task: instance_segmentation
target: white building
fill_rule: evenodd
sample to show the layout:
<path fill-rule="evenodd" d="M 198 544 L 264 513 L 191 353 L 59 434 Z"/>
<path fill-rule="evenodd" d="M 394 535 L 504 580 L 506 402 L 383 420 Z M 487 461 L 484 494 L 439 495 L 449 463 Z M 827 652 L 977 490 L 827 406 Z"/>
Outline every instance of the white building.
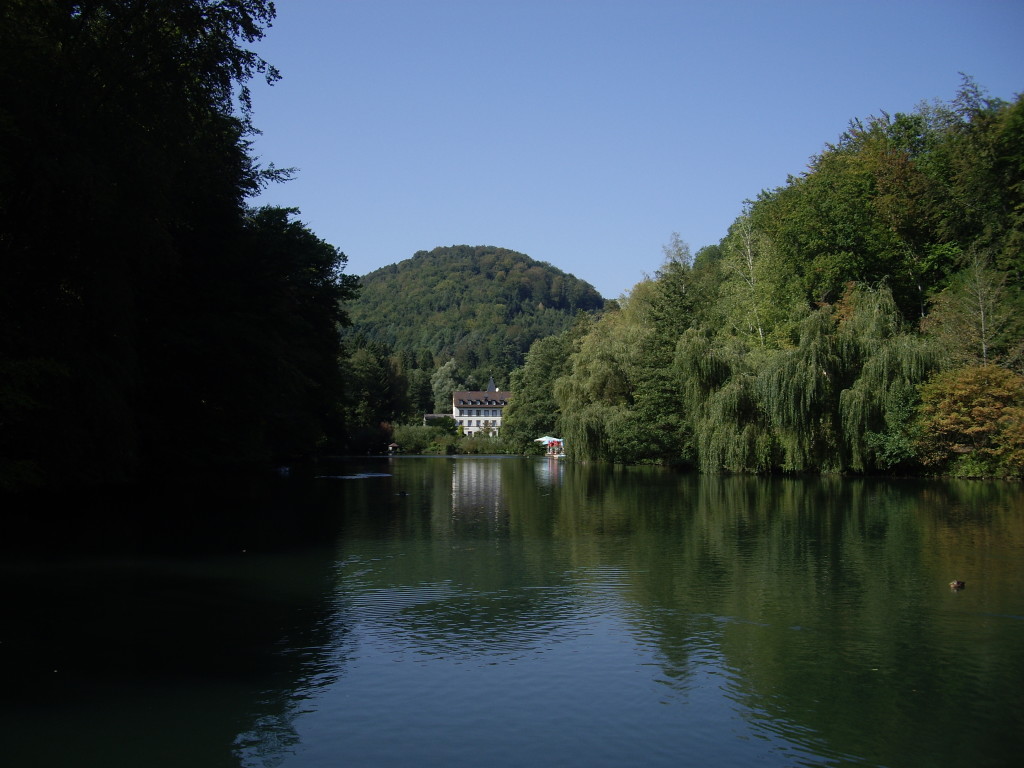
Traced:
<path fill-rule="evenodd" d="M 491 378 L 486 391 L 453 391 L 452 416 L 465 435 L 483 434 L 498 435 L 502 424 L 503 414 L 513 393 L 499 391 Z"/>

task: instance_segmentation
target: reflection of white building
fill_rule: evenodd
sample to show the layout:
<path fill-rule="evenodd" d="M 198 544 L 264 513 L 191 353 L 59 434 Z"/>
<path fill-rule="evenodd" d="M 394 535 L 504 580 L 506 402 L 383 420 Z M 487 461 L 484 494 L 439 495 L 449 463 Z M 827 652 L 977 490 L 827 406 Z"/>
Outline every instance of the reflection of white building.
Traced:
<path fill-rule="evenodd" d="M 452 481 L 452 511 L 465 515 L 482 511 L 497 513 L 503 509 L 501 485 L 500 460 L 481 460 L 466 459 L 454 461 Z"/>
<path fill-rule="evenodd" d="M 457 424 L 467 436 L 480 433 L 498 436 L 501 427 L 504 410 L 512 396 L 510 392 L 501 392 L 495 385 L 492 377 L 486 391 L 453 391 L 452 415 Z"/>
<path fill-rule="evenodd" d="M 537 484 L 540 486 L 549 486 L 560 485 L 564 469 L 564 463 L 553 458 L 548 457 L 542 460 L 536 460 L 534 464 L 534 472 Z"/>

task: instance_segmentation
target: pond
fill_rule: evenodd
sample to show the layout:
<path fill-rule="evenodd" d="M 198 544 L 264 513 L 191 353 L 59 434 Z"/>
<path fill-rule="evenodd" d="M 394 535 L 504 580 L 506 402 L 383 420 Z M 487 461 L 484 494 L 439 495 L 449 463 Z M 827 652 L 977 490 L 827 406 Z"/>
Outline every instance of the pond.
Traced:
<path fill-rule="evenodd" d="M 490 457 L 393 457 L 321 465 L 316 476 L 283 478 L 267 488 L 162 503 L 146 498 L 112 522 L 81 524 L 80 546 L 34 547 L 31 557 L 8 545 L 0 574 L 6 605 L 0 628 L 3 757 L 5 765 L 58 766 L 557 766 L 1002 766 L 1016 763 L 1024 746 L 1024 494 L 1019 486 L 995 482 L 705 477 L 663 469 L 581 466 L 557 460 Z"/>

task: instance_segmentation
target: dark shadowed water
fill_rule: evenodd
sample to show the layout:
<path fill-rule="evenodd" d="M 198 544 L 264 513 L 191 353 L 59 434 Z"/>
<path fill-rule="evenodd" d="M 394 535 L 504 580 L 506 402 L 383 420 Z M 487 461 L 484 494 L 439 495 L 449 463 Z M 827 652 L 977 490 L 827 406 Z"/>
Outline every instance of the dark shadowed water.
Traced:
<path fill-rule="evenodd" d="M 1024 746 L 1024 492 L 1004 483 L 707 477 L 650 468 L 583 467 L 539 458 L 402 458 L 322 466 L 321 477 L 291 477 L 265 489 L 180 502 L 180 519 L 154 501 L 140 501 L 130 518 L 160 517 L 160 525 L 92 522 L 81 526 L 82 544 L 48 551 L 39 533 L 22 550 L 8 542 L 2 568 L 0 763 L 13 766 L 633 766 L 1017 766 Z"/>

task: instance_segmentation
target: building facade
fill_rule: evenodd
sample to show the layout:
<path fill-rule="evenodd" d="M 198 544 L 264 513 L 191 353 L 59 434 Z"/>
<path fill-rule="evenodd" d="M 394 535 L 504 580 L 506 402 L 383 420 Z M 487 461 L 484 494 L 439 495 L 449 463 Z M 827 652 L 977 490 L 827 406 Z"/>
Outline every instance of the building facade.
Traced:
<path fill-rule="evenodd" d="M 504 412 L 513 394 L 497 389 L 492 378 L 489 382 L 488 389 L 484 391 L 453 391 L 452 408 L 452 416 L 465 435 L 485 434 L 495 436 L 499 435 Z"/>

